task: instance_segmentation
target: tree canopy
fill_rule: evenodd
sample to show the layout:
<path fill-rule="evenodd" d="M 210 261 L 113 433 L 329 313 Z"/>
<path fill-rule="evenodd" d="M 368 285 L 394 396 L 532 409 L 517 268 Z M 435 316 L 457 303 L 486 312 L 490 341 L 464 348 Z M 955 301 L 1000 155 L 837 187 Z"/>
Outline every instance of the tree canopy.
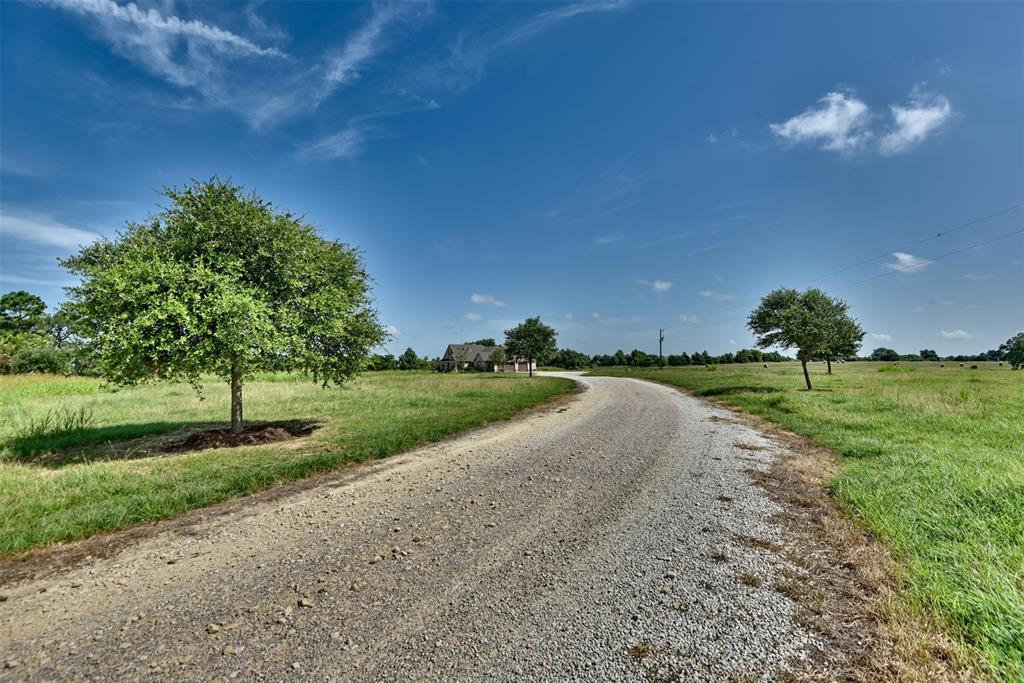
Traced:
<path fill-rule="evenodd" d="M 556 342 L 557 332 L 552 328 L 542 323 L 540 317 L 533 317 L 528 319 L 511 329 L 505 331 L 506 342 L 505 347 L 507 353 L 514 357 L 524 358 L 528 361 L 530 377 L 533 375 L 533 362 L 545 360 L 556 352 Z"/>
<path fill-rule="evenodd" d="M 154 379 L 185 378 L 198 390 L 200 374 L 212 373 L 232 383 L 232 430 L 242 430 L 241 384 L 246 376 L 261 370 L 302 370 L 323 384 L 343 382 L 359 370 L 370 350 L 387 339 L 371 301 L 369 280 L 358 252 L 344 243 L 323 239 L 311 225 L 236 185 L 217 178 L 163 191 L 171 204 L 142 223 L 130 223 L 114 240 L 100 240 L 62 263 L 83 282 L 70 290 L 67 308 L 94 351 L 103 375 L 113 384 L 130 385 Z"/>
<path fill-rule="evenodd" d="M 42 298 L 23 290 L 6 292 L 0 298 L 0 331 L 9 332 L 31 332 L 40 330 L 45 325 L 46 317 L 45 313 L 46 305 Z"/>
<path fill-rule="evenodd" d="M 999 351 L 1014 370 L 1020 369 L 1024 369 L 1024 332 L 1020 332 L 999 347 Z"/>
<path fill-rule="evenodd" d="M 831 359 L 855 353 L 864 335 L 863 329 L 848 315 L 848 305 L 840 299 L 830 297 L 819 289 L 809 289 L 803 292 L 787 288 L 771 291 L 748 317 L 748 327 L 754 334 L 758 348 L 778 347 L 786 349 L 797 348 L 797 357 L 801 362 L 808 390 L 813 389 L 806 363 L 813 358 Z"/>

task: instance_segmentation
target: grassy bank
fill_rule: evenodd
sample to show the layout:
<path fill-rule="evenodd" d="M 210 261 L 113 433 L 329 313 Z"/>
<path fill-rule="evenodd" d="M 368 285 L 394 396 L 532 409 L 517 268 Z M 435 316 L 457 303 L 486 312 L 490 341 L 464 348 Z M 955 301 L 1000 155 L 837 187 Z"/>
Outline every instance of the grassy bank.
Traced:
<path fill-rule="evenodd" d="M 670 384 L 746 409 L 833 449 L 843 456 L 843 469 L 834 486 L 839 500 L 892 548 L 907 573 L 911 604 L 937 617 L 969 654 L 976 657 L 1000 680 L 1024 680 L 1024 374 L 993 363 L 979 363 L 978 370 L 934 363 L 891 364 L 857 363 L 835 366 L 835 375 L 825 376 L 823 364 L 813 365 L 815 392 L 804 391 L 798 363 L 762 366 L 753 364 L 642 370 L 602 369 L 593 373 L 647 378 Z"/>
<path fill-rule="evenodd" d="M 213 380 L 204 384 L 202 402 L 188 385 L 164 384 L 114 392 L 105 390 L 97 379 L 44 376 L 0 376 L 0 556 L 177 514 L 353 462 L 383 457 L 493 421 L 508 418 L 519 411 L 574 388 L 572 381 L 553 378 L 528 379 L 523 376 L 384 372 L 371 373 L 344 387 L 323 389 L 309 381 L 285 376 L 266 376 L 245 386 L 246 418 L 251 421 L 314 420 L 325 425 L 304 441 L 173 454 L 156 452 L 157 435 L 224 422 L 230 413 L 227 386 Z"/>

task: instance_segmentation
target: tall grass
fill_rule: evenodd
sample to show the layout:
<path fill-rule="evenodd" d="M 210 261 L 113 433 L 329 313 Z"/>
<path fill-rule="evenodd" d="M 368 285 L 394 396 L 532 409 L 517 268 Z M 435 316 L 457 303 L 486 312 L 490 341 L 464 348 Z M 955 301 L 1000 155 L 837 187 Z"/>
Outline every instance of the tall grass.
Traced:
<path fill-rule="evenodd" d="M 872 531 L 891 546 L 907 572 L 910 604 L 936 617 L 960 643 L 967 656 L 975 657 L 999 680 L 1024 680 L 1024 373 L 982 362 L 977 370 L 921 362 L 908 367 L 865 362 L 834 366 L 832 377 L 816 364 L 815 391 L 804 391 L 798 364 L 724 365 L 712 374 L 701 368 L 636 370 L 610 369 L 599 373 L 652 379 L 715 398 L 755 413 L 831 448 L 843 456 L 843 468 L 833 487 L 838 499 Z"/>
<path fill-rule="evenodd" d="M 317 420 L 326 425 L 303 442 L 169 454 L 144 448 L 154 435 L 224 422 L 230 412 L 227 386 L 213 380 L 204 383 L 202 402 L 187 385 L 163 384 L 115 392 L 104 390 L 98 380 L 56 377 L 0 377 L 0 556 L 177 514 L 353 462 L 387 456 L 491 421 L 505 419 L 552 396 L 573 390 L 573 381 L 502 375 L 395 373 L 371 373 L 346 386 L 326 389 L 295 377 L 269 376 L 245 385 L 247 420 Z"/>

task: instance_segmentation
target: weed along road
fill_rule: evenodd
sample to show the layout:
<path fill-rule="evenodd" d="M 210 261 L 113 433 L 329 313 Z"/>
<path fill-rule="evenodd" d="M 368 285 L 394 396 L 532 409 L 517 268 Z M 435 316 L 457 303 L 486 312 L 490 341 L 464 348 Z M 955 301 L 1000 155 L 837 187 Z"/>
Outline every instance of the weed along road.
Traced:
<path fill-rule="evenodd" d="M 144 537 L 108 554 L 1 587 L 0 680 L 480 680 L 772 680 L 818 656 L 819 642 L 796 623 L 796 605 L 772 586 L 779 576 L 801 571 L 770 549 L 787 541 L 769 519 L 777 508 L 749 477 L 783 448 L 734 420 L 729 412 L 662 386 L 625 378 L 579 377 L 586 389 L 573 400 L 446 442 L 318 479 L 282 497 L 255 499 L 207 509 L 190 523 L 160 522 Z"/>

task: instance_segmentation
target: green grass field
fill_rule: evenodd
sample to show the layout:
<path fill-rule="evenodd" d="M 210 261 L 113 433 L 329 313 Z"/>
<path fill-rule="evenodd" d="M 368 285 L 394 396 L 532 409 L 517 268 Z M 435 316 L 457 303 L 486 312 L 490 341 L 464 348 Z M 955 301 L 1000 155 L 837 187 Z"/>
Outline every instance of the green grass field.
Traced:
<path fill-rule="evenodd" d="M 993 363 L 979 363 L 979 370 L 923 362 L 902 364 L 858 363 L 835 365 L 832 377 L 825 374 L 824 364 L 812 364 L 814 392 L 804 390 L 799 363 L 754 364 L 656 369 L 599 369 L 592 373 L 654 379 L 745 409 L 831 448 L 844 456 L 841 473 L 833 485 L 839 500 L 874 533 L 889 544 L 906 571 L 911 604 L 936 617 L 972 656 L 1000 680 L 1024 680 L 1024 374 Z"/>
<path fill-rule="evenodd" d="M 98 379 L 45 376 L 0 376 L 0 557 L 46 545 L 163 518 L 353 462 L 383 457 L 490 422 L 501 420 L 556 395 L 574 390 L 571 380 L 501 375 L 374 372 L 342 387 L 323 389 L 307 380 L 286 376 L 265 376 L 245 386 L 247 421 L 316 420 L 325 424 L 305 441 L 180 453 L 153 453 L 151 436 L 228 420 L 229 400 L 226 384 L 212 380 L 203 384 L 203 402 L 187 384 L 161 384 L 114 392 L 104 389 Z"/>

